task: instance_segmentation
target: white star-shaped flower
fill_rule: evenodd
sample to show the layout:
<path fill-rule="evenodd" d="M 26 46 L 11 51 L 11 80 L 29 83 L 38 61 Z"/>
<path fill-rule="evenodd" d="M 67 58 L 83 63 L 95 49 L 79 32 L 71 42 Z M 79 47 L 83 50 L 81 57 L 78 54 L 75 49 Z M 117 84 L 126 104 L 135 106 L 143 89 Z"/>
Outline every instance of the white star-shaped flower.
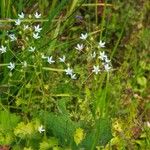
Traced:
<path fill-rule="evenodd" d="M 104 51 L 102 52 L 100 52 L 100 54 L 98 58 L 102 60 L 106 60 L 104 59 L 108 57 L 107 56 Z"/>
<path fill-rule="evenodd" d="M 15 63 L 10 62 L 8 66 L 7 66 L 10 70 L 11 72 L 15 67 Z"/>
<path fill-rule="evenodd" d="M 35 39 L 39 39 L 40 38 L 39 33 L 33 33 L 33 38 Z"/>
<path fill-rule="evenodd" d="M 37 18 L 37 19 L 41 17 L 41 14 L 37 12 L 34 14 L 35 18 Z"/>
<path fill-rule="evenodd" d="M 76 44 L 78 45 L 74 48 L 77 49 L 78 51 L 82 51 L 84 47 L 84 45 L 82 44 Z"/>
<path fill-rule="evenodd" d="M 103 42 L 100 40 L 99 44 L 99 48 L 104 48 L 105 46 L 105 42 Z"/>
<path fill-rule="evenodd" d="M 38 33 L 43 29 L 41 27 L 40 29 L 40 25 L 36 25 L 38 26 L 34 26 L 35 32 L 39 32 Z"/>
<path fill-rule="evenodd" d="M 100 71 L 99 66 L 95 66 L 94 64 L 92 72 L 95 72 L 93 73 L 98 74 Z"/>
<path fill-rule="evenodd" d="M 71 75 L 72 77 L 73 71 L 73 70 L 68 67 L 69 68 L 65 69 L 66 75 Z"/>
<path fill-rule="evenodd" d="M 23 12 L 22 12 L 19 14 L 18 15 L 20 19 L 24 19 L 25 16 Z"/>
<path fill-rule="evenodd" d="M 107 58 L 109 57 L 107 57 L 104 59 L 105 63 L 110 63 L 112 61 Z"/>
<path fill-rule="evenodd" d="M 21 24 L 21 20 L 19 19 L 18 18 L 15 22 L 15 25 L 18 26 Z"/>
<path fill-rule="evenodd" d="M 87 39 L 88 35 L 87 33 L 83 34 L 82 32 L 81 34 L 80 39 L 85 40 Z"/>
<path fill-rule="evenodd" d="M 31 46 L 30 46 L 28 50 L 28 51 L 33 52 L 34 52 L 36 48 Z"/>
<path fill-rule="evenodd" d="M 8 35 L 11 41 L 16 41 L 17 39 L 17 37 L 13 34 L 9 34 L 11 35 Z"/>
<path fill-rule="evenodd" d="M 52 56 L 48 57 L 47 56 L 47 61 L 50 65 L 51 64 L 55 62 L 52 57 Z"/>
<path fill-rule="evenodd" d="M 38 129 L 38 130 L 40 133 L 45 132 L 45 130 L 42 124 Z"/>
<path fill-rule="evenodd" d="M 6 47 L 3 46 L 3 44 L 0 48 L 0 52 L 3 53 L 7 52 L 6 51 Z"/>
<path fill-rule="evenodd" d="M 66 57 L 65 56 L 61 57 L 63 58 L 59 57 L 59 61 L 61 62 L 65 62 Z"/>
<path fill-rule="evenodd" d="M 108 65 L 110 64 L 104 64 L 104 68 L 106 72 L 109 72 L 111 70 L 111 66 Z"/>

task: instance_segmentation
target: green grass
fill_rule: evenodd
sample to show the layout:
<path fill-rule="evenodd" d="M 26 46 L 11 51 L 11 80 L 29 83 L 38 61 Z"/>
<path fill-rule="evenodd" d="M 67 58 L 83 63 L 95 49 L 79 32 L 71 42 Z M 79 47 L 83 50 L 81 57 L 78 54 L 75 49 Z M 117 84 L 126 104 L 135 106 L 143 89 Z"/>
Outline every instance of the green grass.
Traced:
<path fill-rule="evenodd" d="M 70 1 L 66 0 L 55 1 L 57 0 L 47 1 L 49 0 L 27 1 L 1 0 L 0 5 L 0 47 L 3 45 L 7 47 L 7 53 L 0 53 L 0 148 L 6 146 L 10 147 L 15 150 L 25 149 L 26 150 L 47 150 L 51 149 L 58 150 L 76 150 L 84 148 L 88 150 L 103 149 L 107 150 L 114 149 L 142 149 L 148 150 L 150 147 L 150 124 L 149 115 L 150 109 L 149 96 L 149 75 L 150 71 L 149 58 L 149 48 L 150 44 L 149 39 L 150 33 L 149 29 L 150 21 L 148 17 L 150 9 L 150 4 L 148 0 L 144 1 L 130 0 L 126 2 L 119 1 L 106 1 L 100 4 L 98 0 L 81 0 L 83 1 L 74 0 Z M 105 51 L 112 64 L 112 70 L 108 72 L 105 71 L 102 63 L 98 57 L 100 51 Z M 35 40 L 32 36 L 35 27 L 38 23 L 42 29 L 39 40 Z M 25 19 L 23 19 L 20 26 L 14 26 L 18 13 L 25 12 Z M 71 67 L 78 78 L 74 80 L 65 74 L 66 67 Z M 42 53 L 45 56 L 52 56 L 56 63 L 49 64 L 46 59 L 42 59 Z M 9 33 L 14 33 L 17 37 L 17 41 L 11 42 L 8 37 Z M 83 43 L 85 47 L 80 53 L 75 48 L 78 43 Z M 96 75 L 92 70 L 94 65 L 99 65 L 101 71 Z M 14 62 L 16 67 L 11 72 L 7 67 L 10 62 Z M 79 38 L 81 33 L 88 33 L 88 38 L 84 41 Z M 98 48 L 98 42 L 101 40 L 106 42 L 105 48 Z M 58 59 L 64 55 L 67 57 L 65 63 L 60 63 Z M 33 28 L 27 31 L 23 31 L 23 25 L 29 25 Z M 41 14 L 41 18 L 37 19 L 32 15 L 37 11 Z M 30 46 L 35 46 L 36 50 L 33 53 L 28 51 Z M 38 130 L 42 124 L 45 131 L 41 133 Z M 97 52 L 97 57 L 91 58 L 92 53 Z M 27 67 L 22 67 L 23 61 L 27 61 Z M 27 17 L 31 14 L 32 18 Z"/>

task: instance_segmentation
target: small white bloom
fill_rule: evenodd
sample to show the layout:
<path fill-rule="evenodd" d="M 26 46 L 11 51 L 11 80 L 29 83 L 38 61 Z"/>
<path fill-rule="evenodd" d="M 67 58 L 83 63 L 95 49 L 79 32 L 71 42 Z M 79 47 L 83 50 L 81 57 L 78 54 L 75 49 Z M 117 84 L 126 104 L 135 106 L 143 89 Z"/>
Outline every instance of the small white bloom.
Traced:
<path fill-rule="evenodd" d="M 100 52 L 100 56 L 98 58 L 102 60 L 104 60 L 108 57 L 107 56 L 104 51 L 102 52 Z"/>
<path fill-rule="evenodd" d="M 45 132 L 45 130 L 42 124 L 38 129 L 38 130 L 40 133 Z"/>
<path fill-rule="evenodd" d="M 23 30 L 25 30 L 29 29 L 29 25 L 24 25 L 23 28 Z"/>
<path fill-rule="evenodd" d="M 80 51 L 82 51 L 84 47 L 84 45 L 82 44 L 76 44 L 78 45 L 74 48 Z"/>
<path fill-rule="evenodd" d="M 39 39 L 40 38 L 39 33 L 33 33 L 33 38 L 35 39 Z"/>
<path fill-rule="evenodd" d="M 41 17 L 41 14 L 37 12 L 34 14 L 35 18 L 37 18 L 37 19 Z"/>
<path fill-rule="evenodd" d="M 18 26 L 21 24 L 21 20 L 19 19 L 18 18 L 15 22 L 15 25 Z"/>
<path fill-rule="evenodd" d="M 111 66 L 108 65 L 110 64 L 104 64 L 104 67 L 105 71 L 109 72 L 111 70 Z"/>
<path fill-rule="evenodd" d="M 105 63 L 110 63 L 112 61 L 110 60 L 106 57 L 104 60 L 105 60 Z"/>
<path fill-rule="evenodd" d="M 73 71 L 73 70 L 68 67 L 69 68 L 65 69 L 66 75 L 71 75 L 72 77 Z"/>
<path fill-rule="evenodd" d="M 87 39 L 88 35 L 87 33 L 83 34 L 82 32 L 81 34 L 80 39 L 85 40 Z"/>
<path fill-rule="evenodd" d="M 3 46 L 3 44 L 0 48 L 0 52 L 3 53 L 7 52 L 6 51 L 6 47 Z"/>
<path fill-rule="evenodd" d="M 52 56 L 48 57 L 47 56 L 47 61 L 50 65 L 51 64 L 55 62 L 52 57 Z"/>
<path fill-rule="evenodd" d="M 65 62 L 66 57 L 65 56 L 61 57 L 63 58 L 59 57 L 59 61 L 61 62 Z"/>
<path fill-rule="evenodd" d="M 22 12 L 19 14 L 18 15 L 20 19 L 24 19 L 25 16 L 23 12 Z"/>
<path fill-rule="evenodd" d="M 94 58 L 96 57 L 96 52 L 94 51 L 92 55 L 91 53 L 91 57 Z"/>
<path fill-rule="evenodd" d="M 10 62 L 8 66 L 7 66 L 10 70 L 11 72 L 15 67 L 15 63 Z"/>
<path fill-rule="evenodd" d="M 14 34 L 10 34 L 9 37 L 11 41 L 16 41 L 17 39 L 17 38 Z"/>
<path fill-rule="evenodd" d="M 35 26 L 34 25 L 35 32 L 39 32 L 38 33 L 42 30 L 42 27 L 41 29 L 39 25 Z"/>
<path fill-rule="evenodd" d="M 36 48 L 31 46 L 30 46 L 28 50 L 28 51 L 33 52 L 34 52 Z"/>
<path fill-rule="evenodd" d="M 99 44 L 99 48 L 104 48 L 105 46 L 105 42 L 103 42 L 100 40 Z"/>
<path fill-rule="evenodd" d="M 76 74 L 71 74 L 71 79 L 77 79 Z"/>
<path fill-rule="evenodd" d="M 22 63 L 23 67 L 25 67 L 26 69 L 27 65 L 27 62 L 25 61 L 23 62 Z"/>
<path fill-rule="evenodd" d="M 99 66 L 95 66 L 94 64 L 92 72 L 95 72 L 93 73 L 98 74 L 98 72 L 100 72 Z"/>

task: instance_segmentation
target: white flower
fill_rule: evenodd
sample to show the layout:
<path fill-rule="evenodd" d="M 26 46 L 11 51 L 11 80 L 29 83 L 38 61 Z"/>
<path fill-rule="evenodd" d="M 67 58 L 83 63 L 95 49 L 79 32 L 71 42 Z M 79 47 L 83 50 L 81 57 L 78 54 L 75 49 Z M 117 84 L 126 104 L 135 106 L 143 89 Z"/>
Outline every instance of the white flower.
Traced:
<path fill-rule="evenodd" d="M 16 41 L 17 39 L 15 35 L 14 34 L 10 34 L 9 37 L 11 41 Z"/>
<path fill-rule="evenodd" d="M 26 69 L 27 65 L 27 62 L 25 61 L 23 62 L 22 63 L 23 67 L 25 67 Z"/>
<path fill-rule="evenodd" d="M 31 46 L 30 46 L 28 50 L 28 51 L 33 52 L 34 52 L 36 48 Z"/>
<path fill-rule="evenodd" d="M 104 59 L 108 57 L 107 56 L 104 51 L 102 52 L 100 52 L 100 56 L 98 58 L 102 60 L 106 60 Z"/>
<path fill-rule="evenodd" d="M 41 14 L 37 12 L 34 14 L 35 18 L 37 18 L 37 19 L 41 17 Z"/>
<path fill-rule="evenodd" d="M 82 44 L 76 44 L 78 45 L 74 48 L 80 51 L 82 51 L 84 47 L 84 45 Z"/>
<path fill-rule="evenodd" d="M 69 68 L 65 69 L 66 75 L 71 75 L 72 77 L 73 71 L 73 70 L 68 67 Z"/>
<path fill-rule="evenodd" d="M 35 26 L 34 25 L 35 32 L 39 32 L 38 33 L 42 30 L 42 27 L 41 29 L 39 25 Z"/>
<path fill-rule="evenodd" d="M 105 42 L 103 42 L 100 40 L 99 44 L 99 48 L 104 48 L 105 46 Z"/>
<path fill-rule="evenodd" d="M 87 39 L 88 35 L 87 33 L 83 34 L 82 32 L 81 34 L 80 39 L 85 40 Z"/>
<path fill-rule="evenodd" d="M 42 124 L 38 129 L 38 130 L 40 133 L 45 132 L 45 130 Z"/>
<path fill-rule="evenodd" d="M 24 19 L 25 16 L 23 12 L 22 12 L 19 14 L 18 15 L 20 19 Z"/>
<path fill-rule="evenodd" d="M 29 29 L 29 25 L 24 25 L 23 28 L 23 30 L 25 30 Z"/>
<path fill-rule="evenodd" d="M 61 62 L 65 62 L 66 57 L 65 56 L 61 57 L 63 58 L 59 57 L 59 61 Z"/>
<path fill-rule="evenodd" d="M 39 33 L 33 33 L 33 38 L 35 39 L 39 39 L 40 38 Z"/>
<path fill-rule="evenodd" d="M 10 70 L 11 72 L 15 67 L 15 63 L 10 62 L 8 66 L 7 66 Z"/>
<path fill-rule="evenodd" d="M 91 57 L 94 58 L 96 57 L 96 52 L 94 51 L 92 55 L 91 53 Z"/>
<path fill-rule="evenodd" d="M 71 74 L 71 79 L 77 79 L 76 74 Z"/>
<path fill-rule="evenodd" d="M 111 70 L 111 66 L 108 65 L 110 64 L 104 64 L 104 67 L 105 71 L 109 72 Z"/>
<path fill-rule="evenodd" d="M 19 26 L 21 24 L 21 20 L 19 19 L 18 18 L 15 22 L 15 25 Z"/>
<path fill-rule="evenodd" d="M 105 60 L 105 63 L 110 63 L 112 61 L 110 60 L 106 57 L 104 60 Z"/>
<path fill-rule="evenodd" d="M 47 56 L 47 61 L 50 65 L 51 64 L 55 62 L 52 57 L 52 56 L 48 57 Z"/>
<path fill-rule="evenodd" d="M 7 52 L 6 51 L 6 47 L 3 46 L 3 44 L 0 48 L 0 52 L 3 53 Z"/>
<path fill-rule="evenodd" d="M 92 72 L 95 72 L 93 73 L 98 74 L 98 72 L 100 72 L 99 66 L 95 66 L 94 64 Z"/>

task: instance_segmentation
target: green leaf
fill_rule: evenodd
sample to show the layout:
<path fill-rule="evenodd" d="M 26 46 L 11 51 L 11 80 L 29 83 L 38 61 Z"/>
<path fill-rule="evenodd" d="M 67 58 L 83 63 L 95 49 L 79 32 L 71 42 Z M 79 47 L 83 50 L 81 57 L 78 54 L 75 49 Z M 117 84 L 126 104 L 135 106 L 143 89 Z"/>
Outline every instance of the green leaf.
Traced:
<path fill-rule="evenodd" d="M 137 80 L 137 82 L 140 86 L 145 87 L 146 87 L 147 83 L 147 79 L 143 76 L 142 77 L 138 77 Z"/>
<path fill-rule="evenodd" d="M 111 125 L 111 121 L 110 123 L 109 119 L 103 118 L 99 120 L 98 120 L 94 127 L 93 126 L 93 130 L 87 134 L 87 135 L 83 143 L 83 147 L 87 147 L 85 148 L 90 149 L 92 150 L 95 149 L 96 146 L 105 146 L 112 138 Z"/>
<path fill-rule="evenodd" d="M 67 144 L 71 143 L 72 140 L 73 142 L 73 135 L 75 131 L 78 126 L 78 124 L 73 122 L 73 121 L 69 120 L 71 119 L 65 115 L 55 115 L 54 113 L 42 112 L 41 115 L 41 119 L 44 123 L 45 121 L 46 128 L 49 133 L 58 138 L 60 143 L 64 145 Z"/>
<path fill-rule="evenodd" d="M 19 117 L 14 114 L 12 114 L 7 111 L 0 111 L 0 123 L 1 129 L 6 130 L 4 131 L 9 132 L 7 131 L 12 129 L 16 126 L 20 119 L 20 117 Z"/>
<path fill-rule="evenodd" d="M 49 150 L 49 149 L 54 147 L 57 146 L 58 146 L 58 140 L 54 137 L 49 138 L 51 139 L 45 140 L 44 141 L 40 143 L 40 150 Z"/>
<path fill-rule="evenodd" d="M 20 118 L 21 117 L 19 117 L 14 114 L 12 114 L 8 111 L 0 111 L 0 145 L 4 145 L 7 144 L 5 145 L 9 144 L 8 145 L 12 143 L 14 139 L 12 138 L 14 138 L 13 135 L 13 130 L 17 125 L 18 121 L 19 123 Z"/>

